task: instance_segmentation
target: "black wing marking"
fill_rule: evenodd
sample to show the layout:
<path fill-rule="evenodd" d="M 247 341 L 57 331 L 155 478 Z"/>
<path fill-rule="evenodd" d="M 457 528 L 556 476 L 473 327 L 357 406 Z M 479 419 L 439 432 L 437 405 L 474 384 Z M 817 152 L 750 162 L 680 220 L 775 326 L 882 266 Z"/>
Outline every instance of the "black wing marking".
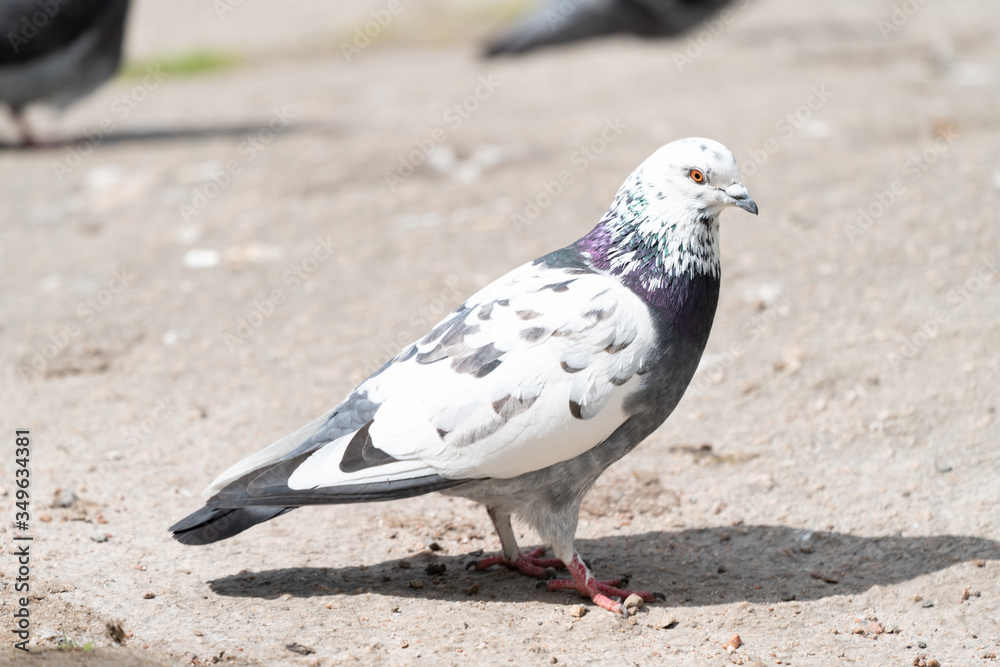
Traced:
<path fill-rule="evenodd" d="M 375 420 L 369 420 L 353 437 L 346 448 L 344 455 L 339 465 L 340 471 L 350 473 L 398 461 L 390 455 L 374 446 L 368 431 Z"/>

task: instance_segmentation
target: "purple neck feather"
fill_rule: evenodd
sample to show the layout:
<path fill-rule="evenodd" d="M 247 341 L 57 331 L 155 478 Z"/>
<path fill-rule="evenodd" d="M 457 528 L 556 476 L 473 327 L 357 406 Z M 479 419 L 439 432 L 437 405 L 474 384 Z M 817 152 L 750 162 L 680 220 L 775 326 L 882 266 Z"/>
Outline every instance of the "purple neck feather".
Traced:
<path fill-rule="evenodd" d="M 648 257 L 649 261 L 636 266 L 626 274 L 624 265 L 612 270 L 609 258 L 609 252 L 613 244 L 609 215 L 603 221 L 575 244 L 576 248 L 592 267 L 615 276 L 627 287 L 645 301 L 657 318 L 667 323 L 676 331 L 691 339 L 707 340 L 718 302 L 720 282 L 717 277 L 706 274 L 668 274 L 664 271 L 662 258 L 658 262 L 654 256 L 654 249 L 637 234 L 632 234 L 634 249 L 639 255 Z M 651 281 L 650 271 L 664 273 L 660 281 Z M 651 288 L 650 284 L 658 283 L 659 287 Z"/>

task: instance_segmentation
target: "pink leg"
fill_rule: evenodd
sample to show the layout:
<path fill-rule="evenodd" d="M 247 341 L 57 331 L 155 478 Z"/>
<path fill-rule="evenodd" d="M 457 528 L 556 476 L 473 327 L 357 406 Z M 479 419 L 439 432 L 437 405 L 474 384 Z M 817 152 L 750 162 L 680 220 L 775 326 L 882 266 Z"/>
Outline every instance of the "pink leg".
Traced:
<path fill-rule="evenodd" d="M 502 545 L 502 554 L 483 559 L 470 563 L 468 567 L 473 567 L 477 570 L 483 570 L 498 564 L 537 578 L 548 579 L 553 575 L 552 568 L 559 569 L 566 568 L 561 560 L 541 558 L 545 551 L 545 547 L 539 547 L 527 554 L 522 554 L 518 549 L 511 525 L 509 515 L 502 514 L 498 515 L 493 508 L 488 508 L 488 513 L 493 523 Z"/>
<path fill-rule="evenodd" d="M 642 597 L 644 601 L 653 602 L 659 598 L 658 594 L 648 591 L 631 592 L 617 587 L 624 584 L 623 579 L 597 580 L 574 549 L 568 566 L 559 558 L 540 558 L 545 552 L 545 547 L 539 547 L 526 554 L 520 553 L 511 527 L 509 514 L 497 514 L 493 508 L 487 508 L 502 545 L 502 554 L 470 562 L 466 567 L 483 570 L 498 564 L 547 581 L 547 590 L 552 591 L 570 589 L 575 589 L 582 595 L 591 598 L 595 604 L 616 613 L 627 615 L 627 611 L 621 602 L 610 599 L 614 596 L 623 600 L 633 593 Z M 554 569 L 568 569 L 572 576 L 571 580 L 554 580 Z"/>
<path fill-rule="evenodd" d="M 34 137 L 30 127 L 24 115 L 23 110 L 19 109 L 13 109 L 12 113 L 20 135 L 22 147 L 35 147 L 40 145 Z"/>
<path fill-rule="evenodd" d="M 596 580 L 578 554 L 574 552 L 573 557 L 568 567 L 573 579 L 569 580 L 560 580 L 550 579 L 547 583 L 547 588 L 551 591 L 569 589 L 576 589 L 581 595 L 590 597 L 595 604 L 612 612 L 628 615 L 621 602 L 614 601 L 610 597 L 617 597 L 623 600 L 632 594 L 638 595 L 648 602 L 653 602 L 657 600 L 657 594 L 649 591 L 629 591 L 618 588 L 622 583 L 622 579 L 616 579 L 601 581 Z"/>

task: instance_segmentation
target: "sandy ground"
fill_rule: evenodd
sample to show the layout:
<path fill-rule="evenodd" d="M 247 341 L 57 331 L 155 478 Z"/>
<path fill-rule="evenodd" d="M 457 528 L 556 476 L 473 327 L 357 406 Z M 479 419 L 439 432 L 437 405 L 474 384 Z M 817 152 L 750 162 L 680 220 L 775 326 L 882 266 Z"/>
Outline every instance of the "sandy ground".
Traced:
<path fill-rule="evenodd" d="M 717 37 L 653 43 L 618 38 L 512 60 L 483 62 L 470 38 L 427 45 L 388 38 L 345 61 L 336 41 L 365 21 L 367 8 L 319 23 L 326 3 L 296 3 L 295 21 L 276 20 L 251 0 L 222 22 L 208 6 L 179 16 L 150 1 L 137 6 L 130 50 L 153 63 L 158 54 L 241 42 L 250 56 L 241 66 L 190 76 L 120 78 L 63 115 L 35 114 L 40 133 L 70 139 L 50 149 L 0 152 L 0 347 L 3 459 L 3 628 L 14 614 L 14 429 L 31 430 L 31 655 L 0 653 L 18 664 L 530 664 L 992 665 L 1000 651 L 1000 455 L 997 420 L 1000 314 L 1000 57 L 995 46 L 996 6 L 972 1 L 923 6 L 884 38 L 877 22 L 893 20 L 889 2 L 801 3 L 769 0 L 738 7 Z M 625 621 L 569 594 L 547 593 L 506 570 L 467 573 L 468 553 L 499 546 L 481 507 L 436 495 L 387 504 L 303 509 L 218 544 L 195 549 L 172 542 L 165 528 L 200 505 L 199 493 L 219 471 L 327 410 L 371 370 L 482 284 L 590 230 L 629 171 L 663 142 L 693 134 L 719 139 L 735 152 L 762 215 L 723 215 L 723 296 L 703 366 L 677 411 L 655 435 L 604 475 L 585 503 L 577 546 L 604 575 L 631 574 L 633 586 L 663 591 L 668 598 Z M 416 4 L 397 19 L 396 36 L 434 13 Z M 544 194 L 563 169 L 574 179 L 554 199 Z M 107 121 L 114 125 L 96 142 L 73 140 Z M 416 148 L 436 143 L 430 166 Z M 736 633 L 743 642 L 733 653 L 722 646 Z M 519 529 L 524 546 L 538 538 Z"/>

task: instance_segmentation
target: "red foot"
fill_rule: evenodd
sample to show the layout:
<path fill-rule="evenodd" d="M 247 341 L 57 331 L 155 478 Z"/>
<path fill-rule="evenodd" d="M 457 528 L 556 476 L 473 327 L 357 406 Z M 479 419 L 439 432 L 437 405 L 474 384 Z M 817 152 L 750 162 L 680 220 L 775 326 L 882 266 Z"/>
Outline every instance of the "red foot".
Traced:
<path fill-rule="evenodd" d="M 618 588 L 622 583 L 622 579 L 615 579 L 600 581 L 596 580 L 577 554 L 575 554 L 568 568 L 573 577 L 573 580 L 560 580 L 550 579 L 547 583 L 547 590 L 552 591 L 570 589 L 574 589 L 584 596 L 590 597 L 595 604 L 615 613 L 627 615 L 627 611 L 621 603 L 610 598 L 617 597 L 623 600 L 632 594 L 640 595 L 645 602 L 653 602 L 657 600 L 657 594 L 649 591 L 629 591 Z"/>
<path fill-rule="evenodd" d="M 519 553 L 518 557 L 513 561 L 508 560 L 501 554 L 476 561 L 470 564 L 477 570 L 483 570 L 498 564 L 521 572 L 527 575 L 543 579 L 550 579 L 552 569 L 565 569 L 565 565 L 561 560 L 553 558 L 539 558 L 545 551 L 545 547 L 539 547 L 527 554 Z"/>

